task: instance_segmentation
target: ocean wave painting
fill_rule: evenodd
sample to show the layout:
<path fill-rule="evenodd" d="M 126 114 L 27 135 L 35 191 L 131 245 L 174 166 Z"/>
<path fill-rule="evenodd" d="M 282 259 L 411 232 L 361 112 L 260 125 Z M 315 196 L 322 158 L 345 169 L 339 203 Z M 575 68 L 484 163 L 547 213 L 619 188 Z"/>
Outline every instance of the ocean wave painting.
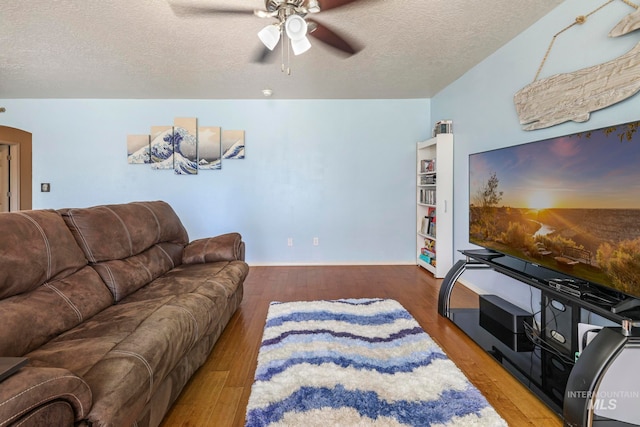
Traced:
<path fill-rule="evenodd" d="M 198 174 L 198 170 L 220 170 L 222 166 L 222 159 L 245 159 L 245 132 L 241 130 L 223 130 L 218 126 L 197 127 L 198 118 L 174 118 L 174 126 L 151 126 L 151 131 L 149 135 L 127 135 L 127 160 L 129 164 L 151 164 L 152 170 L 166 170 L 173 169 L 176 175 L 193 175 Z"/>
<path fill-rule="evenodd" d="M 150 153 L 152 168 L 157 170 L 168 169 L 173 169 L 173 126 L 151 126 L 151 134 Z"/>
<path fill-rule="evenodd" d="M 127 135 L 127 144 L 128 164 L 147 164 L 151 163 L 150 150 L 150 135 Z"/>
<path fill-rule="evenodd" d="M 179 175 L 193 175 L 198 173 L 198 155 L 197 132 L 197 118 L 176 118 L 174 121 L 173 144 L 174 156 L 173 155 L 174 167 L 174 172 Z"/>
<path fill-rule="evenodd" d="M 202 170 L 221 170 L 221 127 L 200 127 L 198 130 L 198 168 Z"/>
<path fill-rule="evenodd" d="M 240 130 L 222 130 L 222 141 L 223 159 L 245 159 L 245 140 L 244 131 Z"/>

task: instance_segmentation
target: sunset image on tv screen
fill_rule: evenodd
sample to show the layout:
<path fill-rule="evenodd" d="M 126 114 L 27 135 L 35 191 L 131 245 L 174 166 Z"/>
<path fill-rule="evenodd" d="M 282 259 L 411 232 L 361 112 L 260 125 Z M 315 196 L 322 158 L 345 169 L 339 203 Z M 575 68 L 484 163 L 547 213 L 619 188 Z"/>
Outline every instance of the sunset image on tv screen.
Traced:
<path fill-rule="evenodd" d="M 557 270 L 588 281 L 607 286 L 640 298 L 640 142 L 639 121 L 625 124 L 469 155 L 469 239 L 471 243 Z"/>

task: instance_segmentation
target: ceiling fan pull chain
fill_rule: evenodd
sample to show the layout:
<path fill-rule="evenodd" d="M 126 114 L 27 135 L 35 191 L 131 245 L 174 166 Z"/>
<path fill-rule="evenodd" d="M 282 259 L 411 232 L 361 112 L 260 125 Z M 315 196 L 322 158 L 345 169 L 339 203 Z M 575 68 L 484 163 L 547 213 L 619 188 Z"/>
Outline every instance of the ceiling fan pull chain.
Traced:
<path fill-rule="evenodd" d="M 289 37 L 287 37 L 287 75 L 291 76 L 291 69 L 290 65 L 291 61 L 291 41 Z"/>
<path fill-rule="evenodd" d="M 285 36 L 286 38 L 284 31 L 281 31 L 281 41 L 282 39 L 281 48 L 281 72 L 284 72 L 285 70 L 285 43 Z"/>

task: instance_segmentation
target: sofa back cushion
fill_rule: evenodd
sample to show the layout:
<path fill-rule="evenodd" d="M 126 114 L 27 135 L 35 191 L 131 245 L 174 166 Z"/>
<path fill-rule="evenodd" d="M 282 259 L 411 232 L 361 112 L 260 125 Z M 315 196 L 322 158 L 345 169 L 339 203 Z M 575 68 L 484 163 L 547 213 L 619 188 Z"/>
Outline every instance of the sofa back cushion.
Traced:
<path fill-rule="evenodd" d="M 187 232 L 173 209 L 167 203 L 160 201 L 152 202 L 133 202 L 125 204 L 66 209 L 60 211 L 67 225 L 87 258 L 110 290 L 116 302 L 180 264 L 184 247 L 188 242 Z"/>
<path fill-rule="evenodd" d="M 94 269 L 86 266 L 68 276 L 51 280 L 31 291 L 0 300 L 0 312 L 2 316 L 2 326 L 0 330 L 0 356 L 21 356 L 38 348 L 64 332 L 68 331 L 111 305 L 113 301 L 110 292 Z"/>
<path fill-rule="evenodd" d="M 60 215 L 53 210 L 38 210 L 7 213 L 0 213 L 0 313 L 2 320 L 0 331 L 0 356 L 21 356 L 47 342 L 58 335 L 76 326 L 84 320 L 94 315 L 112 303 L 108 289 L 95 271 L 87 265 L 86 258 Z"/>
<path fill-rule="evenodd" d="M 87 259 L 92 263 L 126 258 L 140 253 L 158 243 L 169 242 L 179 244 L 184 247 L 188 242 L 187 232 L 174 211 L 167 203 L 160 201 L 153 202 L 133 202 L 125 204 L 96 206 L 89 208 L 76 208 L 64 209 L 60 211 L 64 219 L 79 245 L 83 250 Z"/>
<path fill-rule="evenodd" d="M 53 279 L 66 277 L 77 271 L 87 264 L 87 260 L 60 215 L 52 210 L 36 210 L 5 213 L 0 213 L 0 299 L 34 290 L 45 282 Z"/>

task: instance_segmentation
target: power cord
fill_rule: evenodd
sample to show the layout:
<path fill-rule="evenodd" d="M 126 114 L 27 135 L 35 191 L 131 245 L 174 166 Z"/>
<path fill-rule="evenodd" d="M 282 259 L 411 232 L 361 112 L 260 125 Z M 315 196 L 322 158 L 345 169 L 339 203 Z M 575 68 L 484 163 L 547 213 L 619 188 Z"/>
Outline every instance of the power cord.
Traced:
<path fill-rule="evenodd" d="M 575 361 L 550 345 L 544 338 L 540 336 L 540 331 L 539 331 L 530 325 L 525 322 L 524 325 L 525 334 L 530 341 L 537 347 L 550 353 L 557 357 L 567 364 L 574 365 Z"/>
<path fill-rule="evenodd" d="M 542 300 L 540 310 L 534 312 L 533 301 L 533 292 L 530 287 L 530 303 L 532 315 L 532 324 L 523 321 L 523 326 L 526 338 L 536 347 L 552 354 L 567 364 L 574 365 L 576 360 L 564 354 L 549 344 L 543 336 L 543 332 L 551 323 L 556 329 L 558 324 L 556 313 L 552 309 L 553 318 L 547 321 L 544 327 L 538 327 L 536 316 L 542 313 L 542 311 L 549 307 L 550 303 L 548 300 L 542 308 Z M 531 357 L 533 358 L 535 352 L 532 352 Z M 537 357 L 541 358 L 541 355 L 536 355 Z"/>

